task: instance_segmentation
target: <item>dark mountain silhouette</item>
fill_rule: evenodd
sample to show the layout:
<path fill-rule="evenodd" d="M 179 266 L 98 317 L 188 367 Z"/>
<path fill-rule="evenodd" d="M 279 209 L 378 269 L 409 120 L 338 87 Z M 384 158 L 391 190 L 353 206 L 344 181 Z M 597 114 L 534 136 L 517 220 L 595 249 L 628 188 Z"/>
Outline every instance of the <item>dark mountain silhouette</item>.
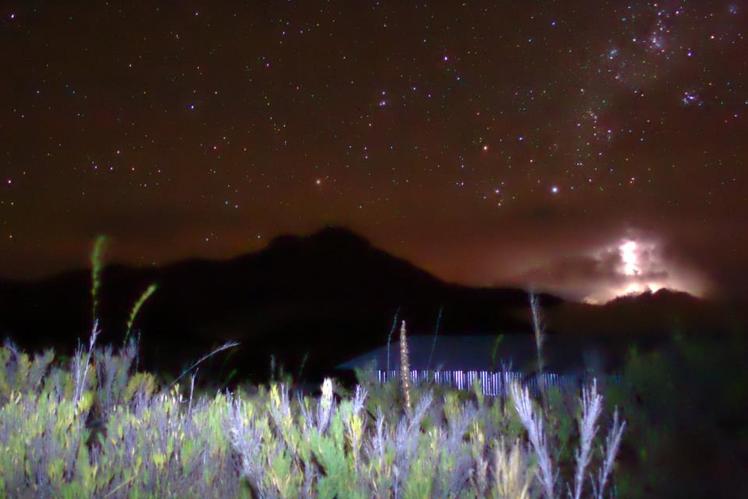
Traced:
<path fill-rule="evenodd" d="M 738 305 L 700 299 L 684 292 L 665 289 L 661 289 L 657 291 L 619 297 L 603 305 L 593 305 L 569 302 L 549 310 L 547 314 L 548 321 L 558 331 L 574 331 L 577 335 L 596 336 L 604 335 L 610 337 L 650 336 L 681 334 L 717 334 L 739 329 L 740 325 L 746 323 L 745 308 Z"/>
<path fill-rule="evenodd" d="M 231 353 L 231 364 L 244 374 L 267 377 L 272 354 L 277 364 L 298 367 L 306 356 L 306 369 L 318 373 L 385 341 L 396 312 L 409 322 L 412 331 L 432 331 L 440 307 L 444 308 L 443 330 L 458 333 L 526 331 L 526 321 L 519 312 L 527 307 L 526 293 L 515 289 L 477 289 L 448 284 L 423 271 L 370 245 L 366 240 L 343 228 L 328 228 L 306 237 L 280 236 L 259 252 L 224 261 L 190 260 L 158 268 L 132 268 L 119 265 L 107 266 L 102 275 L 101 301 L 102 342 L 121 343 L 130 307 L 151 281 L 160 287 L 143 309 L 137 321 L 145 363 L 173 371 L 224 340 L 235 339 L 243 344 Z M 51 345 L 69 351 L 79 338 L 86 340 L 91 323 L 90 273 L 84 269 L 32 283 L 13 281 L 0 282 L 0 333 L 27 347 L 39 348 Z M 560 303 L 559 299 L 544 294 L 543 301 L 549 307 Z"/>
<path fill-rule="evenodd" d="M 517 289 L 473 288 L 446 283 L 406 262 L 372 246 L 368 241 L 343 228 L 326 228 L 307 237 L 283 236 L 273 240 L 264 250 L 223 261 L 191 260 L 156 268 L 133 268 L 115 264 L 105 268 L 100 296 L 102 343 L 121 344 L 130 307 L 149 283 L 158 282 L 159 288 L 140 313 L 136 326 L 140 333 L 140 349 L 146 367 L 174 372 L 225 340 L 239 340 L 242 346 L 212 360 L 212 369 L 228 368 L 242 375 L 267 379 L 272 357 L 297 375 L 296 369 L 305 364 L 305 374 L 316 376 L 359 354 L 385 343 L 395 315 L 408 321 L 410 332 L 424 334 L 432 333 L 440 306 L 443 310 L 442 334 L 463 335 L 529 332 L 526 292 Z M 36 282 L 0 281 L 0 333 L 33 350 L 49 346 L 69 352 L 79 339 L 87 340 L 92 321 L 89 271 L 81 269 Z M 573 331 L 589 317 L 602 322 L 607 313 L 584 305 L 566 303 L 550 295 L 541 295 L 541 303 L 549 317 L 550 333 Z M 639 305 L 625 302 L 610 304 L 611 310 L 621 308 L 623 316 Z"/>

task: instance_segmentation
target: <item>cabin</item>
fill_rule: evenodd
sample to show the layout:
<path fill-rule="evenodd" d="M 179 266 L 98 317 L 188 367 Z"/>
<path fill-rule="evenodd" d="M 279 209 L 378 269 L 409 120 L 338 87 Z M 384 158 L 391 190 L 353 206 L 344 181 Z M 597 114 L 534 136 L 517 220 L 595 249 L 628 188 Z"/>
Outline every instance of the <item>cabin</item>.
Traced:
<path fill-rule="evenodd" d="M 597 340 L 575 336 L 546 335 L 543 344 L 543 373 L 539 375 L 537 367 L 537 353 L 534 336 L 529 334 L 477 335 L 418 335 L 408 336 L 409 364 L 411 381 L 415 384 L 427 382 L 450 386 L 460 389 L 472 389 L 475 382 L 479 381 L 484 394 L 491 396 L 504 396 L 512 382 L 521 382 L 534 391 L 543 385 L 577 388 L 593 377 L 615 378 L 615 371 L 622 361 L 621 354 L 616 346 L 602 344 Z M 400 376 L 400 351 L 399 338 L 393 336 L 391 342 L 356 357 L 338 366 L 339 370 L 349 371 L 360 370 L 373 372 L 380 384 Z"/>

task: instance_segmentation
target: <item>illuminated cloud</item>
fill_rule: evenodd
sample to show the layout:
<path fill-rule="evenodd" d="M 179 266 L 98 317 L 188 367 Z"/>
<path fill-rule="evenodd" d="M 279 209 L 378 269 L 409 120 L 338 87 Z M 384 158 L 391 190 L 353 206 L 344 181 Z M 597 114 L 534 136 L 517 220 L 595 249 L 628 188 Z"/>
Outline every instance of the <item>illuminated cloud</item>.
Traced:
<path fill-rule="evenodd" d="M 561 294 L 567 297 L 591 303 L 603 303 L 622 296 L 647 292 L 655 292 L 663 288 L 691 293 L 696 296 L 703 295 L 705 288 L 703 281 L 691 270 L 678 263 L 664 251 L 665 244 L 653 237 L 635 234 L 625 236 L 590 251 L 559 258 L 545 265 L 538 266 L 518 277 L 516 282 L 526 282 L 532 286 Z"/>

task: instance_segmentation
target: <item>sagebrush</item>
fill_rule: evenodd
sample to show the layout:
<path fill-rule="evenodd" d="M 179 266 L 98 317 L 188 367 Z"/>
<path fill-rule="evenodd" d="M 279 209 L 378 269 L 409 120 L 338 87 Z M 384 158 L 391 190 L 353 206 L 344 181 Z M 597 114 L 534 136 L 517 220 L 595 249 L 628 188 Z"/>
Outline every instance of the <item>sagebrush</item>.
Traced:
<path fill-rule="evenodd" d="M 8 343 L 0 350 L 0 496 L 22 497 L 476 497 L 609 496 L 614 490 L 610 474 L 623 426 L 616 417 L 606 437 L 602 431 L 601 399 L 594 386 L 586 390 L 580 407 L 576 395 L 558 391 L 549 394 L 546 411 L 520 386 L 515 387 L 512 399 L 484 398 L 479 390 L 469 393 L 423 386 L 411 387 L 412 410 L 405 410 L 400 387 L 391 383 L 383 386 L 364 382 L 349 392 L 326 379 L 319 396 L 303 394 L 281 384 L 199 394 L 161 382 L 152 374 L 134 371 L 136 345 L 132 342 L 116 352 L 109 348 L 80 348 L 69 362 L 56 361 L 52 350 L 31 356 Z"/>

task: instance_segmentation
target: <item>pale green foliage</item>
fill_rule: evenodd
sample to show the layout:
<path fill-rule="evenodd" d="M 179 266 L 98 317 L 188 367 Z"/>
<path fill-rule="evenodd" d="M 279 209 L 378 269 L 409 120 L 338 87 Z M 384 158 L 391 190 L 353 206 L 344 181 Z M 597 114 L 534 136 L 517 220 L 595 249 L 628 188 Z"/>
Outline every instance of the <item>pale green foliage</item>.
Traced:
<path fill-rule="evenodd" d="M 292 395 L 286 386 L 274 384 L 248 395 L 241 393 L 202 394 L 189 401 L 178 385 L 165 389 L 152 374 L 132 371 L 134 344 L 114 353 L 108 348 L 95 350 L 90 357 L 79 351 L 78 365 L 88 359 L 92 364 L 76 404 L 74 362 L 68 366 L 54 364 L 51 351 L 31 358 L 9 344 L 0 349 L 0 497 L 316 497 L 337 498 L 399 497 L 456 497 L 533 498 L 541 496 L 535 456 L 529 450 L 526 433 L 511 403 L 470 393 L 419 386 L 412 387 L 412 411 L 403 412 L 398 386 L 357 387 L 352 396 L 335 399 L 342 390 L 326 379 L 320 397 Z M 549 436 L 553 458 L 560 459 L 569 452 L 562 449 L 572 437 L 565 434 L 561 442 Z M 547 418 L 549 435 L 566 426 L 562 416 Z M 595 455 L 592 462 L 599 463 L 603 456 Z"/>
<path fill-rule="evenodd" d="M 90 257 L 91 263 L 91 285 L 92 313 L 93 321 L 98 320 L 99 304 L 99 295 L 101 284 L 101 276 L 104 265 L 103 256 L 106 246 L 107 240 L 106 236 L 100 235 L 95 239 Z"/>
<path fill-rule="evenodd" d="M 141 294 L 131 308 L 126 327 L 125 343 L 129 338 L 130 334 L 135 321 L 143 305 L 153 294 L 157 289 L 157 284 L 150 284 Z"/>

